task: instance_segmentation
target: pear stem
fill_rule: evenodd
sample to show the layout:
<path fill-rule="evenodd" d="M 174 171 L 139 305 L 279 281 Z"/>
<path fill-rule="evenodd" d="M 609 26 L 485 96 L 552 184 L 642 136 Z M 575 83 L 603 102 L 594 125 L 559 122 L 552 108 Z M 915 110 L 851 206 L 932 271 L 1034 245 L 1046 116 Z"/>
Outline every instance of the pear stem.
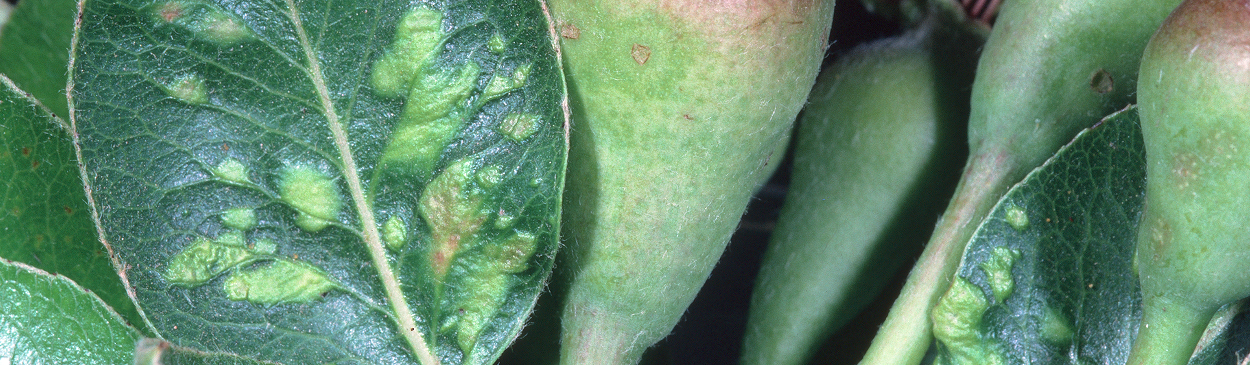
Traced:
<path fill-rule="evenodd" d="M 986 152 L 976 154 L 970 158 L 954 197 L 938 224 L 919 261 L 910 273 L 902 292 L 892 308 L 860 365 L 914 365 L 920 363 L 933 340 L 930 312 L 941 296 L 949 287 L 967 244 L 978 226 L 998 200 L 1019 177 L 1006 151 L 991 148 Z"/>

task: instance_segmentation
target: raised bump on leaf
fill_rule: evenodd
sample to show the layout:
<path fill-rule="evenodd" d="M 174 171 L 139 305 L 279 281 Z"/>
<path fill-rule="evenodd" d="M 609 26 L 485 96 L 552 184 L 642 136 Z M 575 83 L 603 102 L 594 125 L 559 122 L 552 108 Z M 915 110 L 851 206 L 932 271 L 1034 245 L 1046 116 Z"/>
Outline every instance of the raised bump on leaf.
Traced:
<path fill-rule="evenodd" d="M 536 238 L 532 233 L 521 231 L 502 241 L 487 246 L 486 250 L 486 254 L 496 266 L 500 272 L 507 273 L 519 273 L 528 269 L 528 264 L 537 249 Z"/>
<path fill-rule="evenodd" d="M 995 343 L 980 334 L 981 323 L 984 313 L 989 309 L 989 304 L 981 288 L 961 277 L 956 277 L 947 292 L 941 297 L 931 313 L 934 337 L 944 346 L 948 357 L 944 363 L 951 364 L 976 364 L 997 365 L 1006 363 Z"/>
<path fill-rule="evenodd" d="M 251 246 L 251 250 L 256 253 L 263 254 L 274 254 L 277 248 L 277 244 L 271 240 L 264 238 L 260 238 L 255 240 L 254 240 Z"/>
<path fill-rule="evenodd" d="M 338 287 L 322 270 L 306 262 L 280 259 L 258 268 L 236 271 L 228 277 L 224 285 L 227 296 L 230 300 L 251 302 L 266 305 L 273 305 L 287 303 L 306 303 L 321 298 L 324 293 Z"/>
<path fill-rule="evenodd" d="M 440 174 L 427 185 L 420 200 L 420 213 L 431 230 L 433 241 L 430 253 L 431 266 L 440 278 L 446 274 L 452 260 L 461 247 L 475 239 L 477 233 L 488 216 L 482 213 L 483 195 L 472 183 L 474 175 L 470 160 L 463 159 L 452 163 Z"/>
<path fill-rule="evenodd" d="M 531 64 L 526 64 L 516 68 L 513 72 L 511 76 L 494 75 L 483 92 L 483 99 L 488 100 L 494 99 L 506 93 L 523 87 L 532 68 Z"/>
<path fill-rule="evenodd" d="M 338 187 L 332 179 L 316 169 L 303 165 L 295 165 L 284 170 L 279 185 L 281 198 L 297 211 L 296 225 L 308 231 L 316 232 L 328 226 L 337 216 L 342 208 L 342 200 Z"/>
<path fill-rule="evenodd" d="M 990 258 L 980 264 L 981 269 L 986 273 L 988 282 L 994 297 L 997 303 L 1002 303 L 1014 290 L 1014 281 L 1011 273 L 1011 269 L 1015 261 L 1021 257 L 1021 252 L 1004 247 L 996 247 L 992 252 Z"/>
<path fill-rule="evenodd" d="M 1026 211 L 1022 208 L 1013 204 L 1008 206 L 1005 217 L 1007 223 L 1013 228 L 1018 231 L 1022 231 L 1028 227 L 1029 223 Z"/>
<path fill-rule="evenodd" d="M 208 102 L 206 87 L 203 79 L 197 75 L 191 74 L 178 77 L 171 83 L 167 85 L 162 85 L 166 92 L 172 97 L 189 104 L 203 104 Z"/>
<path fill-rule="evenodd" d="M 229 227 L 241 230 L 247 230 L 255 227 L 258 223 L 254 210 L 250 208 L 235 208 L 224 211 L 221 215 L 220 218 L 223 224 Z"/>
<path fill-rule="evenodd" d="M 217 178 L 228 181 L 241 184 L 250 184 L 251 182 L 248 176 L 248 168 L 241 162 L 233 158 L 227 158 L 211 169 L 211 173 Z"/>
<path fill-rule="evenodd" d="M 501 35 L 497 31 L 491 37 L 487 44 L 490 51 L 494 53 L 499 54 L 503 53 L 506 49 L 506 44 Z"/>
<path fill-rule="evenodd" d="M 455 323 L 457 344 L 467 353 L 471 351 L 481 332 L 489 321 L 501 308 L 506 292 L 511 285 L 515 274 L 527 270 L 529 262 L 537 248 L 535 235 L 527 232 L 516 232 L 511 237 L 493 242 L 485 242 L 482 256 L 473 261 L 470 277 L 462 284 L 471 294 L 456 304 L 463 312 Z"/>
<path fill-rule="evenodd" d="M 480 66 L 471 61 L 461 68 L 459 74 L 453 77 L 433 73 L 415 81 L 407 97 L 399 122 L 383 155 L 383 162 L 396 163 L 411 165 L 418 171 L 431 171 L 447 144 L 456 136 L 470 114 L 464 104 L 476 86 L 477 79 L 481 72 Z"/>
<path fill-rule="evenodd" d="M 174 256 L 167 267 L 164 276 L 166 280 L 173 284 L 188 287 L 198 286 L 234 267 L 252 260 L 254 256 L 245 249 L 210 241 L 202 237 L 197 237 L 193 243 Z"/>
<path fill-rule="evenodd" d="M 490 189 L 495 187 L 502 181 L 503 173 L 500 167 L 496 165 L 492 165 L 481 168 L 477 175 L 477 181 L 480 186 L 485 189 Z"/>
<path fill-rule="evenodd" d="M 463 301 L 459 303 L 459 308 L 464 310 L 457 323 L 456 336 L 457 345 L 466 353 L 470 353 L 477 341 L 481 332 L 492 317 L 499 311 L 505 294 L 510 285 L 510 277 L 488 268 L 473 270 L 471 275 L 464 284 L 471 289 L 471 294 Z"/>
<path fill-rule="evenodd" d="M 213 240 L 213 242 L 227 246 L 238 247 L 246 247 L 246 240 L 242 232 L 234 230 L 228 230 L 230 231 L 225 231 L 219 234 L 217 238 Z"/>
<path fill-rule="evenodd" d="M 515 141 L 521 141 L 532 135 L 536 130 L 541 121 L 540 116 L 530 113 L 509 113 L 500 124 L 499 128 L 502 133 Z"/>
<path fill-rule="evenodd" d="M 1065 346 L 1071 344 L 1074 333 L 1071 322 L 1061 311 L 1051 306 L 1047 306 L 1044 311 L 1040 331 L 1041 338 L 1046 341 L 1056 345 Z"/>
<path fill-rule="evenodd" d="M 384 242 L 389 249 L 396 251 L 400 250 L 406 243 L 407 235 L 407 228 L 402 220 L 395 216 L 391 216 L 383 225 L 381 234 Z"/>
<path fill-rule="evenodd" d="M 196 1 L 169 1 L 155 6 L 152 10 L 152 15 L 157 21 L 180 26 L 190 31 L 198 38 L 224 46 L 230 46 L 245 40 L 253 38 L 253 32 L 236 16 L 213 4 Z"/>
<path fill-rule="evenodd" d="M 390 98 L 406 96 L 409 91 L 411 83 L 421 74 L 425 72 L 439 49 L 445 36 L 442 31 L 442 14 L 431 9 L 417 8 L 408 12 L 399 23 L 391 45 L 385 55 L 374 64 L 371 76 L 371 83 L 377 95 Z"/>

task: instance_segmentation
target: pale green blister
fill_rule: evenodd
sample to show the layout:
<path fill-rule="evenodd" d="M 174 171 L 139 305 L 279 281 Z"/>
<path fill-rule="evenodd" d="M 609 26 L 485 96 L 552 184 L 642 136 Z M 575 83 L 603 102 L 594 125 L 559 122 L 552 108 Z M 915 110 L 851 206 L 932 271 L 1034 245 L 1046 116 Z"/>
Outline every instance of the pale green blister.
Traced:
<path fill-rule="evenodd" d="M 1027 214 L 1024 209 L 1016 205 L 1012 204 L 1007 207 L 1005 216 L 1006 222 L 1014 229 L 1018 231 L 1022 231 L 1028 228 L 1029 224 L 1029 220 Z"/>
<path fill-rule="evenodd" d="M 383 225 L 382 230 L 382 237 L 384 242 L 388 248 L 394 251 L 399 251 L 406 244 L 407 236 L 407 228 L 404 222 L 399 218 L 395 216 L 391 216 Z"/>
<path fill-rule="evenodd" d="M 502 133 L 515 141 L 523 141 L 537 131 L 537 129 L 541 122 L 540 116 L 530 113 L 509 113 L 500 124 L 499 128 Z"/>
<path fill-rule="evenodd" d="M 370 80 L 376 94 L 390 98 L 406 96 L 413 81 L 426 70 L 442 43 L 445 36 L 442 30 L 443 15 L 439 12 L 426 8 L 415 8 L 405 15 L 397 27 L 393 42 L 388 52 L 374 64 Z"/>
<path fill-rule="evenodd" d="M 454 162 L 446 168 L 432 181 L 426 186 L 419 203 L 420 214 L 430 228 L 433 241 L 431 246 L 430 257 L 431 266 L 440 277 L 446 274 L 451 262 L 462 247 L 475 240 L 477 234 L 488 216 L 481 212 L 484 198 L 482 192 L 472 184 L 475 179 L 471 164 L 467 158 Z"/>
<path fill-rule="evenodd" d="M 467 352 L 471 350 L 482 330 L 488 322 L 500 309 L 507 291 L 512 285 L 513 275 L 529 268 L 529 262 L 537 248 L 535 235 L 527 232 L 517 232 L 508 238 L 485 243 L 483 255 L 477 262 L 470 278 L 464 284 L 473 293 L 457 306 L 465 310 L 456 323 L 458 345 Z"/>
<path fill-rule="evenodd" d="M 242 232 L 233 230 L 229 230 L 220 233 L 217 238 L 213 240 L 213 242 L 224 245 L 234 247 L 246 247 L 246 238 Z"/>
<path fill-rule="evenodd" d="M 476 86 L 477 79 L 481 72 L 480 66 L 473 62 L 468 62 L 454 79 L 448 80 L 433 74 L 419 81 L 420 86 L 414 86 L 410 91 L 398 124 L 383 156 L 383 162 L 400 163 L 415 167 L 419 171 L 431 171 L 441 155 L 443 149 L 457 134 L 468 116 L 464 104 Z"/>
<path fill-rule="evenodd" d="M 491 39 L 487 43 L 489 50 L 493 53 L 498 54 L 502 54 L 506 49 L 506 44 L 501 35 L 497 32 L 492 35 Z"/>
<path fill-rule="evenodd" d="M 932 313 L 934 337 L 947 349 L 947 356 L 938 356 L 947 364 L 954 365 L 977 364 L 996 365 L 1005 363 L 1002 353 L 992 341 L 985 338 L 979 331 L 984 314 L 989 309 L 989 304 L 981 288 L 961 277 L 956 277 L 950 288 L 933 309 Z"/>
<path fill-rule="evenodd" d="M 1042 339 L 1050 343 L 1058 345 L 1065 346 L 1071 343 L 1074 335 L 1073 325 L 1070 320 L 1057 309 L 1048 305 L 1045 309 L 1041 324 L 1040 333 Z"/>
<path fill-rule="evenodd" d="M 1005 359 L 1002 350 L 996 342 L 981 333 L 982 321 L 991 304 L 981 288 L 962 277 L 956 277 L 951 287 L 940 299 L 931 314 L 934 336 L 947 350 L 947 357 L 940 356 L 945 363 L 953 365 L 970 364 L 1005 364 Z M 995 302 L 1000 305 L 1014 290 L 1014 281 L 1011 275 L 1012 266 L 1021 256 L 1021 252 L 1005 247 L 995 247 L 988 258 L 979 265 L 986 275 Z"/>
<path fill-rule="evenodd" d="M 457 344 L 466 354 L 471 352 L 481 333 L 490 320 L 499 310 L 511 282 L 510 277 L 489 268 L 482 268 L 473 271 L 473 276 L 466 281 L 466 286 L 473 288 L 470 297 L 460 303 L 459 307 L 464 310 L 456 324 L 456 338 Z"/>
<path fill-rule="evenodd" d="M 333 180 L 316 169 L 303 165 L 296 165 L 283 170 L 279 186 L 281 199 L 297 211 L 296 223 L 300 228 L 312 232 L 320 231 L 331 224 L 339 214 L 343 205 L 339 189 Z"/>
<path fill-rule="evenodd" d="M 190 287 L 201 285 L 224 272 L 234 267 L 252 260 L 254 255 L 243 248 L 210 241 L 200 236 L 189 246 L 174 256 L 166 268 L 164 275 L 165 279 L 175 285 Z"/>
<path fill-rule="evenodd" d="M 236 271 L 227 278 L 224 286 L 228 299 L 236 301 L 246 301 L 266 305 L 273 305 L 287 303 L 306 303 L 321 298 L 323 294 L 338 287 L 322 270 L 305 262 L 281 259 L 259 268 Z"/>
<path fill-rule="evenodd" d="M 207 103 L 208 99 L 205 81 L 197 75 L 192 74 L 179 77 L 169 84 L 162 86 L 167 93 L 172 97 L 185 103 L 195 105 Z"/>
<path fill-rule="evenodd" d="M 255 253 L 270 255 L 275 253 L 277 249 L 277 244 L 271 240 L 264 238 L 260 238 L 255 240 L 254 240 L 251 246 L 252 251 Z"/>
<path fill-rule="evenodd" d="M 500 167 L 496 165 L 490 165 L 480 169 L 477 174 L 477 181 L 480 186 L 485 189 L 491 189 L 498 185 L 503 180 L 503 173 Z"/>
<path fill-rule="evenodd" d="M 221 214 L 220 218 L 223 224 L 229 227 L 240 230 L 248 230 L 257 226 L 258 222 L 254 210 L 250 208 L 235 208 L 227 210 Z"/>
<path fill-rule="evenodd" d="M 981 269 L 986 273 L 988 282 L 996 302 L 1001 304 L 1014 290 L 1014 281 L 1011 273 L 1011 269 L 1015 261 L 1021 257 L 1021 252 L 1004 247 L 996 247 L 991 254 L 990 258 L 980 264 Z"/>
<path fill-rule="evenodd" d="M 190 31 L 198 38 L 223 46 L 231 46 L 247 40 L 254 39 L 254 33 L 241 19 L 216 5 L 197 1 L 169 1 L 154 7 L 151 14 L 157 21 L 180 26 Z"/>
<path fill-rule="evenodd" d="M 236 159 L 232 158 L 227 158 L 214 167 L 209 170 L 216 178 L 235 183 L 242 184 L 251 184 L 249 177 L 249 170 L 243 163 Z"/>
<path fill-rule="evenodd" d="M 532 68 L 531 64 L 526 64 L 516 68 L 510 77 L 502 75 L 495 75 L 488 84 L 483 93 L 484 100 L 492 100 L 500 96 L 509 92 L 523 87 Z"/>

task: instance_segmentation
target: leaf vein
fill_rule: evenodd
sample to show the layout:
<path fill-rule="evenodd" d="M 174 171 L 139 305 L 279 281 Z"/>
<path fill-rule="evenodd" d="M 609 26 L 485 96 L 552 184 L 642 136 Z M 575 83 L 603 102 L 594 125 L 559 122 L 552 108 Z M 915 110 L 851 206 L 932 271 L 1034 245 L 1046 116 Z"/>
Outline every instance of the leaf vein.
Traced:
<path fill-rule="evenodd" d="M 286 0 L 291 18 L 309 64 L 310 74 L 323 108 L 323 112 L 333 135 L 343 163 L 343 172 L 358 213 L 364 233 L 363 239 L 383 285 L 399 326 L 396 330 L 403 335 L 421 363 L 428 365 L 437 365 L 438 361 L 431 353 L 420 332 L 415 330 L 415 321 L 396 277 L 386 256 L 385 249 L 382 245 L 372 210 L 366 197 L 358 174 L 349 142 L 339 119 L 320 68 L 320 63 L 305 30 L 297 7 L 293 0 Z"/>

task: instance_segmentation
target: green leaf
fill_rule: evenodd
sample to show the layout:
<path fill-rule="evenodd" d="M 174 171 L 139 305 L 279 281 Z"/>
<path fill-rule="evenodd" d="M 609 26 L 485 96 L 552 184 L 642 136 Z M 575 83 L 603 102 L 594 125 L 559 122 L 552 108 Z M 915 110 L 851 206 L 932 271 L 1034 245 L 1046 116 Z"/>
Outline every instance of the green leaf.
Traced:
<path fill-rule="evenodd" d="M 22 0 L 13 10 L 9 21 L 0 31 L 0 73 L 5 74 L 15 83 L 45 105 L 57 116 L 68 116 L 65 92 L 68 57 L 73 27 L 77 12 L 76 0 Z"/>
<path fill-rule="evenodd" d="M 933 311 L 934 332 L 939 342 L 938 360 L 950 364 L 984 363 L 1057 364 L 1124 363 L 1140 318 L 1140 289 L 1133 268 L 1133 255 L 1145 189 L 1145 160 L 1136 108 L 1116 113 L 1084 132 L 1004 196 L 977 231 L 964 254 L 956 282 Z"/>
<path fill-rule="evenodd" d="M 87 204 L 72 144 L 61 119 L 51 116 L 43 106 L 13 85 L 8 79 L 0 74 L 0 143 L 0 173 L 7 185 L 0 195 L 0 257 L 25 263 L 45 271 L 63 275 L 92 291 L 132 323 L 142 323 L 115 270 L 104 247 L 99 241 Z"/>
<path fill-rule="evenodd" d="M 0 259 L 0 304 L 0 341 L 0 364 L 132 364 L 136 340 L 141 336 L 135 329 L 125 324 L 121 317 L 93 294 L 63 276 L 49 273 L 21 263 Z"/>
<path fill-rule="evenodd" d="M 1086 364 L 1125 362 L 1141 319 L 1141 292 L 1132 262 L 1145 189 L 1145 159 L 1136 107 L 1108 116 L 1098 125 L 1086 130 L 1002 198 L 980 227 L 964 254 L 956 284 L 948 291 L 933 312 L 938 354 L 935 363 Z M 1250 356 L 1250 302 L 1243 300 L 1222 308 L 1212 319 L 1189 364 L 1196 365 L 1240 365 Z"/>
<path fill-rule="evenodd" d="M 491 363 L 518 333 L 553 265 L 567 145 L 564 86 L 545 15 L 539 1 L 358 2 L 132 1 L 86 1 L 73 52 L 71 103 L 94 208 L 98 210 L 105 239 L 128 269 L 124 273 L 158 336 L 190 350 L 282 363 L 485 363 Z"/>

